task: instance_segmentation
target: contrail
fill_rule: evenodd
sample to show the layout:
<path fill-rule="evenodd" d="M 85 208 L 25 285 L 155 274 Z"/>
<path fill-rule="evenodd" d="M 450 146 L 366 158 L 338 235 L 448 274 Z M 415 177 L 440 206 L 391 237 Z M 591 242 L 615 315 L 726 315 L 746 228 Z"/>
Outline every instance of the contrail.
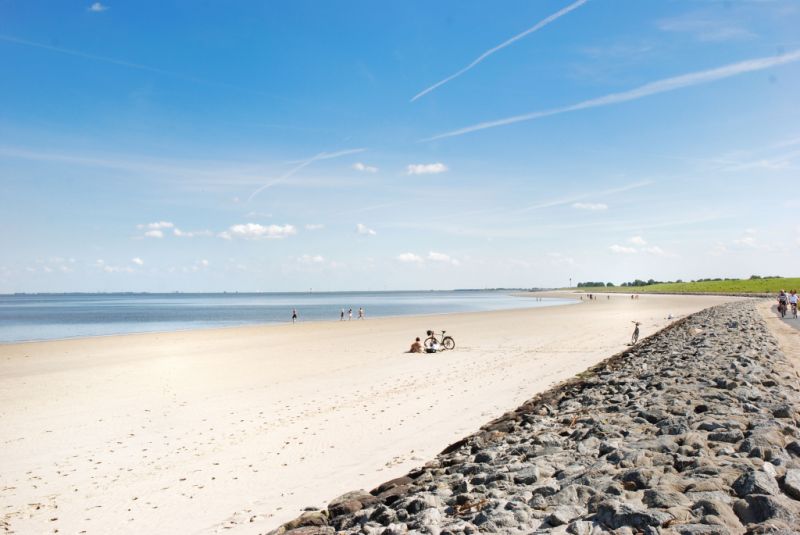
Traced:
<path fill-rule="evenodd" d="M 107 63 L 132 69 L 154 73 L 204 85 L 224 88 L 274 98 L 290 101 L 292 100 L 280 96 L 240 87 L 222 82 L 217 82 L 180 73 L 109 57 L 96 55 L 70 49 L 59 47 L 6 35 L 0 34 L 0 41 L 3 41 L 25 46 L 32 47 L 99 62 Z"/>
<path fill-rule="evenodd" d="M 568 198 L 564 198 L 542 202 L 520 209 L 511 211 L 506 213 L 519 213 L 568 204 L 589 198 L 596 198 L 611 195 L 644 187 L 655 183 L 651 180 L 645 180 L 610 189 L 597 192 L 586 193 Z"/>
<path fill-rule="evenodd" d="M 248 203 L 263 190 L 285 181 L 297 172 L 314 162 L 317 161 L 336 158 L 347 155 L 354 154 L 366 151 L 365 147 L 356 149 L 351 149 L 330 153 L 322 152 L 308 159 L 301 162 L 281 176 L 261 186 L 251 193 L 247 200 Z"/>
<path fill-rule="evenodd" d="M 455 73 L 425 89 L 413 97 L 409 102 L 413 102 L 437 88 L 467 72 L 491 55 L 530 34 L 535 32 L 584 4 L 589 0 L 579 0 L 553 14 L 547 17 L 530 28 L 483 53 L 468 65 Z"/>
<path fill-rule="evenodd" d="M 514 116 L 498 120 L 485 122 L 420 140 L 428 141 L 457 136 L 476 131 L 564 113 L 630 101 L 656 94 L 710 82 L 741 74 L 762 70 L 794 62 L 800 60 L 800 49 L 786 54 L 744 61 L 704 71 L 686 74 L 649 83 L 635 89 L 619 93 L 615 93 L 563 107 Z"/>

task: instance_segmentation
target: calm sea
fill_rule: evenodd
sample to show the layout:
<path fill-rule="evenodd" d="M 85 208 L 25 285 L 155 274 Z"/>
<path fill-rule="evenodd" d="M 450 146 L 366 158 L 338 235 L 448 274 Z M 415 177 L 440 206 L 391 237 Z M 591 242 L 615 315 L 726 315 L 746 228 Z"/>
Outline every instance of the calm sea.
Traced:
<path fill-rule="evenodd" d="M 144 332 L 157 332 L 266 323 L 285 323 L 291 321 L 291 310 L 296 308 L 300 321 L 339 321 L 340 310 L 353 309 L 353 321 L 358 320 L 358 307 L 363 307 L 367 318 L 376 317 L 494 310 L 550 306 L 574 302 L 569 300 L 516 297 L 500 291 L 468 291 L 428 292 L 271 293 L 201 294 L 75 294 L 0 295 L 0 343 Z"/>

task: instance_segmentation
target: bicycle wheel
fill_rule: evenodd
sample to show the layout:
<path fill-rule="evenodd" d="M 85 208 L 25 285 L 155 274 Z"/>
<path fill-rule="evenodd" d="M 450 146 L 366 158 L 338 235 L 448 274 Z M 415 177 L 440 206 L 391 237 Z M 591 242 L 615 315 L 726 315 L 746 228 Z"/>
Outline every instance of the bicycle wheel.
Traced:
<path fill-rule="evenodd" d="M 454 349 L 455 345 L 454 339 L 451 337 L 447 336 L 443 338 L 442 343 L 445 349 L 450 350 Z"/>
<path fill-rule="evenodd" d="M 424 346 L 426 349 L 430 349 L 433 345 L 433 344 L 436 340 L 437 339 L 433 336 L 429 336 L 431 337 L 426 338 L 424 342 Z"/>

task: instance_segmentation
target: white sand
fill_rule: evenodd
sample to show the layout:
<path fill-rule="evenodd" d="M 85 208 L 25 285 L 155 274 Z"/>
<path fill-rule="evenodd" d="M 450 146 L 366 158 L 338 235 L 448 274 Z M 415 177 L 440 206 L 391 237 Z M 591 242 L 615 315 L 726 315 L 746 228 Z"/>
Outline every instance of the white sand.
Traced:
<path fill-rule="evenodd" d="M 642 337 L 667 325 L 666 314 L 681 316 L 729 299 L 720 297 L 614 296 L 593 302 L 552 308 L 275 326 L 244 327 L 163 334 L 132 335 L 0 346 L 0 525 L 19 533 L 211 533 L 219 531 L 262 533 L 297 515 L 304 506 L 323 507 L 329 499 L 349 490 L 372 487 L 422 464 L 448 445 L 548 387 L 627 347 L 634 319 L 642 322 Z M 414 336 L 422 336 L 427 328 L 446 329 L 458 343 L 456 350 L 433 355 L 404 355 Z"/>

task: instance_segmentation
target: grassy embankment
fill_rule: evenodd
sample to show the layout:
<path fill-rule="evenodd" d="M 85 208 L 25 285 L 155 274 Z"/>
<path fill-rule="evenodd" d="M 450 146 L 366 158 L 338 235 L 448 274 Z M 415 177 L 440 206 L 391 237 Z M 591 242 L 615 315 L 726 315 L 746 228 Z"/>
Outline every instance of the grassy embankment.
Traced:
<path fill-rule="evenodd" d="M 642 286 L 610 287 L 583 287 L 576 290 L 590 292 L 646 293 L 699 293 L 722 294 L 776 294 L 782 289 L 788 291 L 792 289 L 800 291 L 800 278 L 764 278 L 756 279 L 726 280 L 672 283 L 664 283 Z"/>

